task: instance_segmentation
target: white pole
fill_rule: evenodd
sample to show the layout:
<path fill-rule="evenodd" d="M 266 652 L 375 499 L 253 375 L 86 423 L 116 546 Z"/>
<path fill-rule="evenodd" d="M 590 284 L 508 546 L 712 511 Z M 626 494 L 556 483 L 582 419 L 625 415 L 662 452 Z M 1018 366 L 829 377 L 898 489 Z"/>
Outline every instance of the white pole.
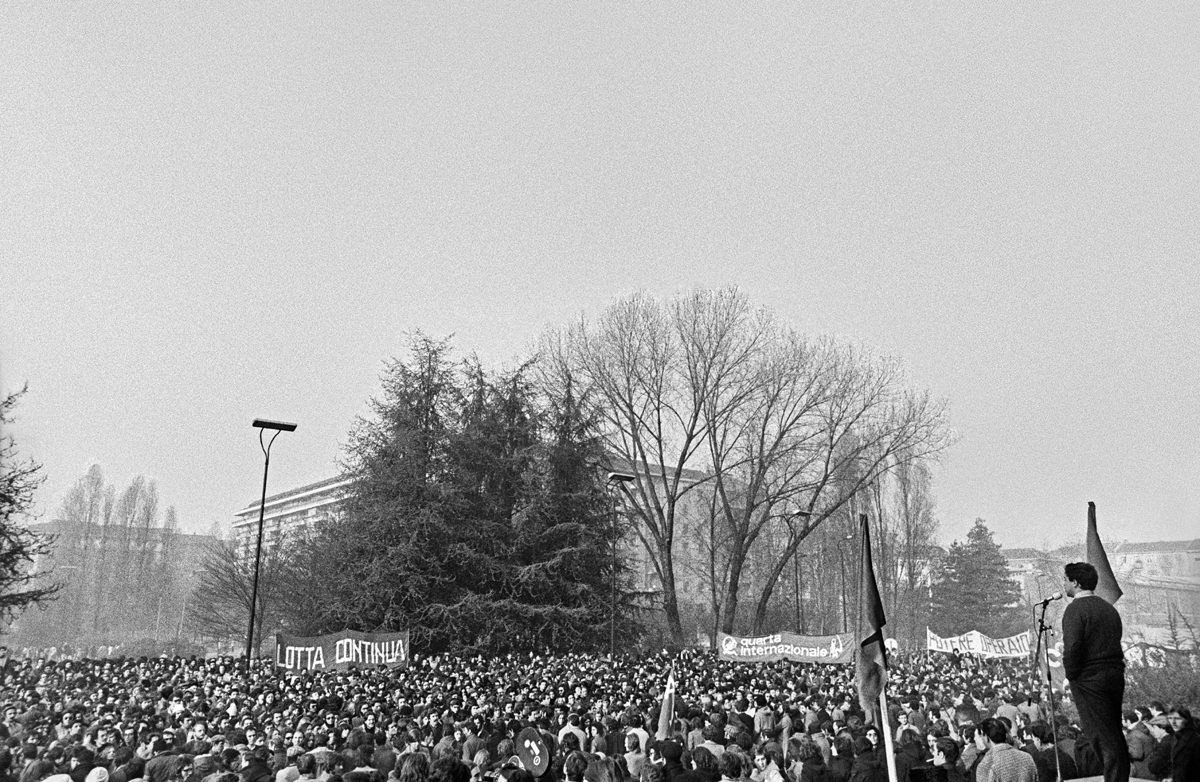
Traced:
<path fill-rule="evenodd" d="M 885 746 L 887 765 L 890 782 L 898 782 L 898 775 L 895 760 L 895 751 L 887 704 L 885 688 L 881 688 L 879 699 L 879 704 L 881 712 L 880 718 Z"/>

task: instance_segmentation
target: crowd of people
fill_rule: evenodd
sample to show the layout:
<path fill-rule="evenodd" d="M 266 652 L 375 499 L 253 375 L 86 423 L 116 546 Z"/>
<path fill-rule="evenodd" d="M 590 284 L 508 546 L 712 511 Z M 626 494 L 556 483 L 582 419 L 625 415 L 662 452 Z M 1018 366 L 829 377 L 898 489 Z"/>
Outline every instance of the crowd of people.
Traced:
<path fill-rule="evenodd" d="M 687 652 L 611 660 L 591 655 L 420 658 L 406 667 L 286 672 L 260 660 L 247 667 L 237 659 L 157 658 L 93 660 L 10 660 L 3 670 L 0 782 L 478 782 L 482 780 L 576 782 L 885 782 L 891 757 L 900 782 L 1044 782 L 1099 774 L 1099 758 L 1078 732 L 1069 700 L 1052 714 L 1025 662 L 981 661 L 938 654 L 893 657 L 889 670 L 887 720 L 872 721 L 860 709 L 851 666 L 782 662 L 731 663 L 705 652 Z M 1134 778 L 1200 781 L 1200 742 L 1188 706 L 1150 702 L 1124 712 Z M 664 690 L 673 671 L 675 708 L 660 722 Z"/>

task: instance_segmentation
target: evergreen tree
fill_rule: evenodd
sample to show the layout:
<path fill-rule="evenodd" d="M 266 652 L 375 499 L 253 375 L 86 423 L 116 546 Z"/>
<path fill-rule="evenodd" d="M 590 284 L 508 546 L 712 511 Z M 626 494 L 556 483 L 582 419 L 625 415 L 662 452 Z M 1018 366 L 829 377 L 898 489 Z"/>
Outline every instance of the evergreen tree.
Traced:
<path fill-rule="evenodd" d="M 934 581 L 932 600 L 933 609 L 932 630 L 939 635 L 952 636 L 975 630 L 991 637 L 1006 637 L 1022 631 L 1026 624 L 1019 607 L 1021 593 L 1020 584 L 1008 569 L 1007 562 L 984 521 L 977 519 L 964 542 L 953 541 L 942 563 L 941 575 Z"/>
<path fill-rule="evenodd" d="M 312 546 L 311 568 L 316 592 L 304 592 L 321 629 L 410 630 L 414 651 L 484 652 L 600 645 L 608 612 L 610 506 L 604 494 L 600 452 L 587 407 L 571 394 L 552 396 L 531 379 L 532 362 L 505 373 L 489 373 L 476 360 L 453 362 L 449 344 L 419 335 L 412 340 L 408 359 L 391 362 L 384 375 L 382 396 L 372 402 L 372 417 L 357 421 L 346 450 L 345 471 L 353 480 L 343 517 L 321 529 Z"/>
<path fill-rule="evenodd" d="M 34 493 L 42 481 L 40 465 L 30 459 L 21 459 L 17 453 L 15 441 L 5 430 L 12 420 L 12 411 L 23 392 L 0 396 L 0 621 L 10 622 L 29 606 L 44 603 L 54 597 L 59 587 L 33 571 L 33 566 L 38 558 L 49 554 L 52 538 L 29 531 L 24 525 L 32 510 Z"/>

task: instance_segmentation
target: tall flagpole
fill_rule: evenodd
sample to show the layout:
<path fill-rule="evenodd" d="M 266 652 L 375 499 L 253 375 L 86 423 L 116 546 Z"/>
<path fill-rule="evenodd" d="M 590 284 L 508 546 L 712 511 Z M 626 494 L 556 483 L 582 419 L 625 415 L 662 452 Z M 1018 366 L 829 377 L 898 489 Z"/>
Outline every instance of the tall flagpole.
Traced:
<path fill-rule="evenodd" d="M 879 705 L 881 713 L 881 723 L 883 731 L 889 778 L 890 782 L 898 782 L 898 774 L 895 759 L 895 749 L 890 721 L 885 688 L 879 692 Z"/>

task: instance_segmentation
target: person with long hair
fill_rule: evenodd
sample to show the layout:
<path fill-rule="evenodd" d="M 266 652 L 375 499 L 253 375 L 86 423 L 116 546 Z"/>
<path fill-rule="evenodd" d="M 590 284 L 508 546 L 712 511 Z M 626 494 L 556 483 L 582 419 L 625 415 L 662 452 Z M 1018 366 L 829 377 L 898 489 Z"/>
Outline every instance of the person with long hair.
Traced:
<path fill-rule="evenodd" d="M 853 739 L 853 747 L 854 757 L 851 767 L 850 782 L 888 782 L 888 773 L 880 759 L 873 744 L 866 736 L 862 735 Z"/>
<path fill-rule="evenodd" d="M 832 782 L 845 782 L 849 780 L 853 764 L 854 754 L 852 737 L 848 733 L 838 732 L 831 743 L 831 756 L 828 764 Z"/>
<path fill-rule="evenodd" d="M 1173 782 L 1192 782 L 1200 779 L 1200 737 L 1197 733 L 1191 711 L 1185 707 L 1177 706 L 1167 711 L 1167 720 L 1174 731 L 1174 744 L 1170 752 L 1170 777 Z"/>
<path fill-rule="evenodd" d="M 825 761 L 819 746 L 806 735 L 801 740 L 793 741 L 791 745 L 794 750 L 794 763 L 791 776 L 795 782 L 832 782 L 831 772 Z"/>

